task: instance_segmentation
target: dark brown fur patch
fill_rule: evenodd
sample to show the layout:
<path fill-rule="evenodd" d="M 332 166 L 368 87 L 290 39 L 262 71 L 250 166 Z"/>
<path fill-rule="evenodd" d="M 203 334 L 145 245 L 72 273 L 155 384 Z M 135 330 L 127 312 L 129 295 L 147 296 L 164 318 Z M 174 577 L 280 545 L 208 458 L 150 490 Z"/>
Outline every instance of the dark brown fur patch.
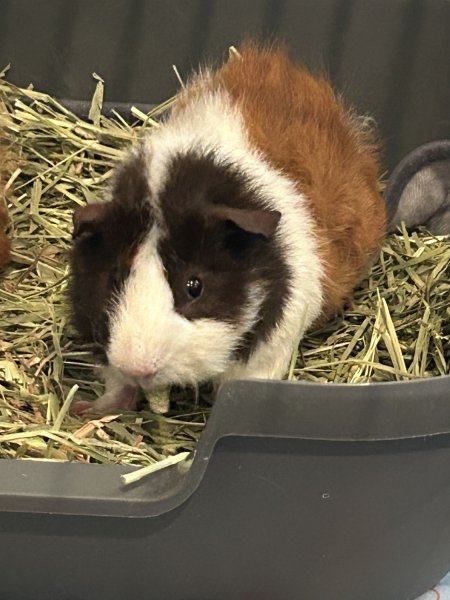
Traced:
<path fill-rule="evenodd" d="M 104 346 L 108 339 L 108 321 L 113 295 L 119 292 L 128 274 L 132 259 L 139 243 L 150 229 L 153 221 L 144 161 L 141 156 L 133 156 L 117 170 L 112 189 L 111 201 L 100 205 L 88 205 L 74 213 L 74 242 L 71 257 L 71 271 L 70 296 L 74 325 L 85 339 Z"/>
<path fill-rule="evenodd" d="M 238 322 L 247 301 L 248 291 L 253 284 L 262 283 L 268 295 L 260 310 L 258 321 L 254 328 L 242 341 L 240 357 L 247 357 L 258 341 L 267 337 L 279 321 L 288 296 L 289 276 L 288 268 L 282 256 L 276 234 L 272 235 L 280 216 L 276 211 L 264 210 L 256 192 L 251 187 L 245 177 L 230 165 L 216 165 L 213 154 L 205 157 L 192 154 L 175 158 L 169 170 L 168 182 L 160 198 L 167 233 L 160 242 L 160 252 L 174 296 L 176 310 L 188 319 L 203 318 L 212 318 L 233 323 Z M 193 301 L 188 294 L 186 284 L 191 275 L 200 278 L 203 283 L 203 294 Z M 254 214 L 254 221 L 247 227 L 248 213 Z M 242 220 L 233 211 L 247 211 Z M 247 232 L 246 227 L 263 233 Z"/>

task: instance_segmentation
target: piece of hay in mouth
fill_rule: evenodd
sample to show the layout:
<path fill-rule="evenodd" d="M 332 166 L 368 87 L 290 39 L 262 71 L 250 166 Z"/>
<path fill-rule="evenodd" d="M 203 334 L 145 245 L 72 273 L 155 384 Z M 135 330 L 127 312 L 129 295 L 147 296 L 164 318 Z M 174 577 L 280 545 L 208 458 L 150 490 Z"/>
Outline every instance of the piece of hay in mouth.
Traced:
<path fill-rule="evenodd" d="M 19 89 L 0 78 L 0 94 L 11 120 L 12 148 L 21 164 L 10 176 L 9 212 L 13 226 L 13 262 L 0 283 L 0 457 L 132 464 L 144 467 L 169 456 L 194 450 L 210 411 L 210 405 L 201 394 L 174 390 L 169 414 L 161 415 L 148 411 L 105 416 L 84 424 L 66 413 L 68 394 L 92 400 L 102 392 L 99 370 L 88 347 L 79 343 L 69 325 L 66 294 L 72 211 L 76 206 L 96 199 L 106 188 L 115 162 L 127 146 L 141 136 L 145 128 L 158 127 L 158 117 L 170 105 L 170 101 L 146 115 L 135 108 L 136 122 L 132 127 L 118 115 L 102 116 L 98 110 L 99 90 L 92 114 L 94 123 L 79 118 L 49 96 L 30 89 Z M 448 240 L 404 231 L 387 238 L 380 259 L 356 293 L 354 306 L 302 340 L 299 354 L 291 369 L 292 379 L 326 382 L 352 382 L 385 381 L 449 374 L 450 349 L 449 332 L 450 253 Z"/>
<path fill-rule="evenodd" d="M 170 390 L 167 388 L 160 388 L 148 391 L 144 389 L 144 395 L 149 405 L 151 411 L 157 414 L 165 414 L 169 412 L 170 408 Z"/>

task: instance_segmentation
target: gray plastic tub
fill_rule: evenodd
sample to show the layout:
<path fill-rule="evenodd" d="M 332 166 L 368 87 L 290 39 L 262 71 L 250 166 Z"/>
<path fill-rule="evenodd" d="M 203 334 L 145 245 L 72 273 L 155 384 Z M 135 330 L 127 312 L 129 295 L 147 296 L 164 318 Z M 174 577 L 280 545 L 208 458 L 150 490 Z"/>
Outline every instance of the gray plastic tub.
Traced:
<path fill-rule="evenodd" d="M 412 600 L 432 586 L 450 569 L 450 376 L 425 381 L 357 386 L 299 384 L 280 382 L 233 382 L 222 387 L 190 470 L 173 466 L 132 487 L 122 488 L 119 476 L 127 467 L 0 460 L 0 600 L 58 600 L 144 598 L 163 600 Z M 312 66 L 327 66 L 334 80 L 361 111 L 375 114 L 387 143 L 386 166 L 393 166 L 406 152 L 426 141 L 450 136 L 450 35 L 450 4 L 449 0 L 232 0 L 225 2 L 205 0 L 75 0 L 0 0 L 0 64 L 13 63 L 11 78 L 21 85 L 31 83 L 61 98 L 69 98 L 81 111 L 93 91 L 92 70 L 107 80 L 106 99 L 112 104 L 157 103 L 172 93 L 178 85 L 170 67 L 175 62 L 183 76 L 204 57 L 222 57 L 229 42 L 237 44 L 244 35 L 282 35 L 296 56 Z"/>
<path fill-rule="evenodd" d="M 322 600 L 412 600 L 437 582 L 450 568 L 450 376 L 421 382 L 363 385 L 322 385 L 281 382 L 233 382 L 222 387 L 190 470 L 171 467 L 131 487 L 122 487 L 119 476 L 127 467 L 0 461 L 0 597 L 10 600 L 151 598 L 165 600 Z"/>

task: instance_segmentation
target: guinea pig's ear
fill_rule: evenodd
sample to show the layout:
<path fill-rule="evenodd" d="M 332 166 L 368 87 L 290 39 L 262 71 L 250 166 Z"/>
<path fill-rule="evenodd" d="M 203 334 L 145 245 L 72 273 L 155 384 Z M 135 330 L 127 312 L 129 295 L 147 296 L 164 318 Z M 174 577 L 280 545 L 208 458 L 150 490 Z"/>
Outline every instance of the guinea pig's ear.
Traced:
<path fill-rule="evenodd" d="M 274 234 L 282 214 L 277 210 L 259 209 L 246 209 L 234 208 L 223 205 L 216 205 L 212 210 L 213 216 L 219 220 L 225 221 L 229 221 L 244 231 L 251 234 L 260 235 L 268 239 Z"/>
<path fill-rule="evenodd" d="M 109 209 L 109 203 L 92 203 L 76 209 L 73 214 L 73 230 L 72 239 L 75 240 L 85 239 L 93 236 L 99 233 L 101 224 L 104 220 Z"/>

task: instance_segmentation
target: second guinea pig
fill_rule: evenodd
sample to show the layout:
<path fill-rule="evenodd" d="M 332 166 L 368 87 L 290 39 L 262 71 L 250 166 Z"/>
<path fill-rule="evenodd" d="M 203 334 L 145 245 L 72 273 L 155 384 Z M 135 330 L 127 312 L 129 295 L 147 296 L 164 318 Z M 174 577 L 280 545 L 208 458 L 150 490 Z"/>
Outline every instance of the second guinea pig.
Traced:
<path fill-rule="evenodd" d="M 71 295 L 74 324 L 86 340 L 95 341 L 105 350 L 106 393 L 94 403 L 80 401 L 72 406 L 75 413 L 135 408 L 140 391 L 174 384 L 189 385 L 212 379 L 218 382 L 232 378 L 283 378 L 298 340 L 312 325 L 338 312 L 378 252 L 385 229 L 385 206 L 378 192 L 378 159 L 366 122 L 345 108 L 328 83 L 292 63 L 283 49 L 246 46 L 219 69 L 200 71 L 180 93 L 172 111 L 160 127 L 150 130 L 117 167 L 108 202 L 87 205 L 74 213 Z"/>

